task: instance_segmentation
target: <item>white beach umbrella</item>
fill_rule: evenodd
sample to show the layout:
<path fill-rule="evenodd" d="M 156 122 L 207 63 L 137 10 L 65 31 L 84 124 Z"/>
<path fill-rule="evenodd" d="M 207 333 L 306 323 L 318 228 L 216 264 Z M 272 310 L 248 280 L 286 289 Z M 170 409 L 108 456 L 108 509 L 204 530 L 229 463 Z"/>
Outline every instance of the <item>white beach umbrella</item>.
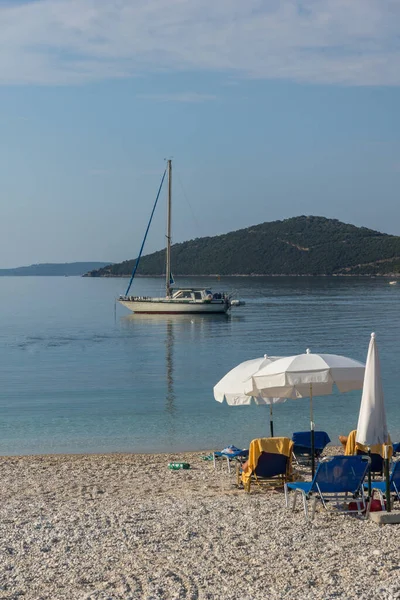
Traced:
<path fill-rule="evenodd" d="M 357 427 L 356 442 L 368 447 L 376 445 L 386 445 L 385 464 L 385 469 L 388 489 L 386 494 L 387 506 L 388 511 L 390 511 L 390 489 L 388 467 L 388 446 L 390 442 L 388 433 L 383 390 L 381 375 L 379 356 L 374 332 L 372 333 L 369 346 L 366 364 L 364 382 Z"/>
<path fill-rule="evenodd" d="M 328 395 L 332 393 L 334 383 L 341 393 L 362 388 L 364 376 L 365 366 L 360 362 L 340 355 L 322 354 L 314 354 L 307 350 L 305 354 L 283 358 L 261 368 L 252 377 L 245 386 L 245 392 L 251 395 L 257 394 L 262 397 L 267 396 L 276 396 L 290 398 L 297 398 L 310 397 L 310 406 L 312 467 L 313 475 L 315 466 L 314 457 L 314 428 L 312 400 L 313 396 Z"/>
<path fill-rule="evenodd" d="M 371 446 L 377 444 L 388 444 L 389 439 L 387 425 L 379 357 L 374 333 L 372 333 L 367 356 L 363 389 L 360 407 L 359 417 L 357 427 L 356 442 L 367 446 Z"/>
<path fill-rule="evenodd" d="M 271 357 L 264 355 L 265 356 L 242 362 L 227 373 L 213 388 L 214 396 L 215 400 L 222 403 L 225 399 L 228 405 L 235 406 L 250 405 L 253 401 L 257 404 L 270 406 L 270 427 L 271 435 L 273 438 L 273 424 L 272 405 L 276 403 L 286 402 L 286 398 L 278 398 L 263 397 L 256 395 L 249 395 L 245 393 L 245 387 L 250 378 L 261 368 L 282 357 Z"/>

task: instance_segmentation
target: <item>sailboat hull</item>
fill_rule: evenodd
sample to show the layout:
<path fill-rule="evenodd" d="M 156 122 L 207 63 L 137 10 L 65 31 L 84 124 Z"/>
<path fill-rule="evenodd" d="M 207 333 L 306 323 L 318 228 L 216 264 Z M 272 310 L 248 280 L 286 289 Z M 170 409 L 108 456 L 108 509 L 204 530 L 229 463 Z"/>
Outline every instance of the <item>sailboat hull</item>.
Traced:
<path fill-rule="evenodd" d="M 120 304 L 124 306 L 133 312 L 138 313 L 169 314 L 221 314 L 225 313 L 229 310 L 230 306 L 227 302 L 179 302 L 171 300 L 160 300 L 155 300 L 148 301 L 136 300 L 118 300 Z"/>

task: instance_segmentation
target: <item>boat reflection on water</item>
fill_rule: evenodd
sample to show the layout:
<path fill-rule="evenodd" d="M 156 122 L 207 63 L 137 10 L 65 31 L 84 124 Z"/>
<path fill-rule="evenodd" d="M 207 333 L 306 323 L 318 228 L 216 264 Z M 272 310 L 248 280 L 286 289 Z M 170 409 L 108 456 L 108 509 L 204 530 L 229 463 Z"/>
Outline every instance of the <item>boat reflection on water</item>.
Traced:
<path fill-rule="evenodd" d="M 197 314 L 177 314 L 173 315 L 161 314 L 145 314 L 137 313 L 121 317 L 120 322 L 122 327 L 127 329 L 132 333 L 132 337 L 145 349 L 149 346 L 155 347 L 154 354 L 149 360 L 160 360 L 159 348 L 164 345 L 165 351 L 165 383 L 164 387 L 165 393 L 165 411 L 172 417 L 176 411 L 175 374 L 176 373 L 175 346 L 179 346 L 179 341 L 188 337 L 195 351 L 202 342 L 223 337 L 232 324 L 232 317 L 225 314 L 207 315 Z"/>
<path fill-rule="evenodd" d="M 173 321 L 169 320 L 166 324 L 166 336 L 165 340 L 166 356 L 166 381 L 167 385 L 166 396 L 166 410 L 169 414 L 173 415 L 175 411 L 174 375 L 173 350 L 174 338 L 174 334 Z"/>

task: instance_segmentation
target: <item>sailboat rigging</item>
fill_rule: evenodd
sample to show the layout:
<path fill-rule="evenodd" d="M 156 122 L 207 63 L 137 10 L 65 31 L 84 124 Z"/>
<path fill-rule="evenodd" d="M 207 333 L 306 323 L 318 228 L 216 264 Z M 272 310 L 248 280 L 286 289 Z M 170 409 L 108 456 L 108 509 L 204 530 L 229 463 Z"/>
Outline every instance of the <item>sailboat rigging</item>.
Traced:
<path fill-rule="evenodd" d="M 169 159 L 161 181 L 156 199 L 140 250 L 126 293 L 118 298 L 119 303 L 135 313 L 197 313 L 215 314 L 228 312 L 232 306 L 244 305 L 244 301 L 234 300 L 230 295 L 223 292 L 213 293 L 210 289 L 192 288 L 185 288 L 175 289 L 171 269 L 172 186 L 172 161 Z M 147 236 L 166 174 L 168 179 L 167 225 L 166 246 L 166 261 L 165 282 L 166 290 L 165 297 L 131 296 L 129 292 L 137 270 Z"/>

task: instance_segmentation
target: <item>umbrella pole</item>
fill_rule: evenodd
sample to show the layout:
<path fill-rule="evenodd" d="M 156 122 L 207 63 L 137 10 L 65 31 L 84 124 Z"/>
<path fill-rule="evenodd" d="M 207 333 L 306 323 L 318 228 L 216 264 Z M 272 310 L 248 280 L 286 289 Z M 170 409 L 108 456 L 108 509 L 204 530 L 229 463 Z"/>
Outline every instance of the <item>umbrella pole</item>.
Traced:
<path fill-rule="evenodd" d="M 386 508 L 387 512 L 391 512 L 391 506 L 390 489 L 390 485 L 389 462 L 389 456 L 388 452 L 389 448 L 386 444 L 384 447 L 384 468 L 385 472 L 386 490 Z"/>
<path fill-rule="evenodd" d="M 312 390 L 312 384 L 310 384 L 310 418 L 311 440 L 311 461 L 312 473 L 312 477 L 314 477 L 315 471 L 315 438 L 313 416 L 313 406 L 312 399 L 313 401 Z"/>
<path fill-rule="evenodd" d="M 272 402 L 270 405 L 270 431 L 271 437 L 274 437 L 273 417 Z"/>
<path fill-rule="evenodd" d="M 371 450 L 369 446 L 368 448 L 368 456 L 370 460 L 369 462 L 368 469 L 368 501 L 372 500 L 371 499 L 372 490 L 371 475 Z"/>

